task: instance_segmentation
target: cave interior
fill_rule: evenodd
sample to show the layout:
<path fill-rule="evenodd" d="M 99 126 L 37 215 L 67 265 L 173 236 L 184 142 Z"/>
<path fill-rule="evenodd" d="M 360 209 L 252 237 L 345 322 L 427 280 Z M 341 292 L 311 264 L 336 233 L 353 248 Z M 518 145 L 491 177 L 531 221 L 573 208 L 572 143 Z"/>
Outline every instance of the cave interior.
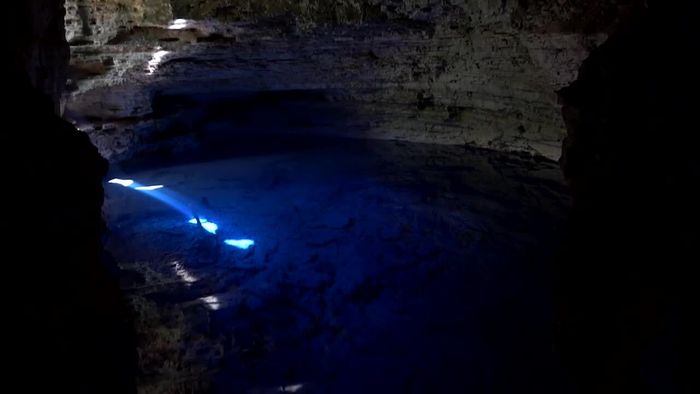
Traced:
<path fill-rule="evenodd" d="M 691 268 L 698 260 L 700 210 L 698 134 L 694 118 L 698 73 L 698 3 L 631 0 L 200 0 L 28 0 L 11 4 L 4 37 L 10 37 L 8 104 L 3 107 L 7 213 L 2 221 L 6 267 L 14 283 L 7 286 L 11 371 L 20 392 L 137 393 L 684 393 L 697 392 L 685 356 L 692 299 Z"/>

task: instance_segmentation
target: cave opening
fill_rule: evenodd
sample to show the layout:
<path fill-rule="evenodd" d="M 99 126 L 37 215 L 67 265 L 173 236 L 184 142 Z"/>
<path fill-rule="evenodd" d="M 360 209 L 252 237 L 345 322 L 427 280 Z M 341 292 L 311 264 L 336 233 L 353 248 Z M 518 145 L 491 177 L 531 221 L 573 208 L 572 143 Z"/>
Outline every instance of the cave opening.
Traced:
<path fill-rule="evenodd" d="M 31 0 L 17 8 L 18 21 L 29 20 L 16 47 L 15 111 L 40 108 L 27 122 L 44 133 L 37 143 L 40 159 L 22 159 L 28 175 L 48 174 L 46 185 L 66 191 L 49 204 L 41 185 L 22 183 L 36 199 L 13 204 L 42 205 L 24 223 L 44 221 L 56 238 L 29 257 L 40 265 L 54 255 L 77 263 L 47 271 L 38 294 L 19 307 L 33 336 L 44 326 L 59 328 L 22 355 L 22 361 L 54 347 L 55 383 L 74 392 L 211 393 L 392 393 L 397 392 L 688 393 L 680 356 L 688 290 L 684 260 L 696 247 L 698 161 L 691 150 L 698 138 L 682 132 L 692 112 L 684 82 L 697 63 L 682 55 L 697 47 L 687 12 L 646 1 L 544 1 L 234 0 Z M 41 301 L 57 294 L 46 315 L 31 310 Z M 663 59 L 678 59 L 674 70 Z M 29 275 L 29 264 L 18 275 Z"/>

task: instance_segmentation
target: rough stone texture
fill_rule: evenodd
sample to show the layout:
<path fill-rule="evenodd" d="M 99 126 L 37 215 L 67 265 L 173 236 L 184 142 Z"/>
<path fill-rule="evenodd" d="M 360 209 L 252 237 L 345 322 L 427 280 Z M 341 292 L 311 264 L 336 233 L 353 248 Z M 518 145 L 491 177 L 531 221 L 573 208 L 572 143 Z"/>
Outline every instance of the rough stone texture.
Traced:
<path fill-rule="evenodd" d="M 700 140 L 697 129 L 697 92 L 700 87 L 697 38 L 700 34 L 693 16 L 699 13 L 698 2 L 675 2 L 657 1 L 598 49 L 584 62 L 576 82 L 561 92 L 568 132 L 562 164 L 573 193 L 574 203 L 571 220 L 571 235 L 560 266 L 561 334 L 563 347 L 585 393 L 618 393 L 649 392 L 687 393 L 697 391 L 697 383 L 682 357 L 692 336 L 688 328 L 697 286 L 691 281 L 694 262 L 698 260 L 700 209 L 699 202 L 700 161 L 697 151 Z"/>
<path fill-rule="evenodd" d="M 309 24 L 371 22 L 400 19 L 436 23 L 448 22 L 460 25 L 497 23 L 510 21 L 517 27 L 525 30 L 581 32 L 596 32 L 611 26 L 619 16 L 622 8 L 638 2 L 633 0 L 560 0 L 556 1 L 542 0 L 452 0 L 446 1 L 414 0 L 393 1 L 389 0 L 209 0 L 194 2 L 187 0 L 171 0 L 174 16 L 182 18 L 202 19 L 209 18 L 241 21 L 291 16 L 298 22 Z"/>
<path fill-rule="evenodd" d="M 165 24 L 172 19 L 172 9 L 168 0 L 67 0 L 65 5 L 66 11 L 65 23 L 66 29 L 66 39 L 73 44 L 83 44 L 90 43 L 99 45 L 107 42 L 121 32 L 127 31 L 137 25 L 152 24 Z"/>
<path fill-rule="evenodd" d="M 212 0 L 200 2 L 193 2 L 185 0 L 172 0 L 173 10 L 176 17 L 199 19 L 213 18 L 221 20 L 238 21 L 291 16 L 298 22 L 305 25 L 321 23 L 354 23 L 370 21 L 386 18 L 379 1 L 368 1 L 346 0 L 337 1 L 325 0 L 268 0 L 264 1 L 244 0 L 237 1 L 223 0 Z"/>
<path fill-rule="evenodd" d="M 128 324 L 119 291 L 102 262 L 101 230 L 103 226 L 101 211 L 103 198 L 102 179 L 108 166 L 86 136 L 56 114 L 66 75 L 68 47 L 64 37 L 62 2 L 53 0 L 24 0 L 8 4 L 4 11 L 3 36 L 12 38 L 6 51 L 9 67 L 3 92 L 8 98 L 2 106 L 2 130 L 0 137 L 2 168 L 4 173 L 2 203 L 6 209 L 0 221 L 2 235 L 3 271 L 7 282 L 2 286 L 2 298 L 8 300 L 4 309 L 9 323 L 4 324 L 3 333 L 8 340 L 4 351 L 8 360 L 6 375 L 14 390 L 23 392 L 126 393 L 133 391 L 133 371 L 129 369 L 133 348 L 126 338 Z"/>
<path fill-rule="evenodd" d="M 555 159 L 559 157 L 564 131 L 555 92 L 575 79 L 577 68 L 590 51 L 602 42 L 633 1 L 560 2 L 526 1 L 384 2 L 294 2 L 207 2 L 195 3 L 189 8 L 174 3 L 175 15 L 245 21 L 236 23 L 207 22 L 190 24 L 191 28 L 177 31 L 138 29 L 107 46 L 76 48 L 73 62 L 78 68 L 97 64 L 97 70 L 75 79 L 74 92 L 69 99 L 71 118 L 82 123 L 104 155 L 116 161 L 137 153 L 138 140 L 149 146 L 153 132 L 163 137 L 174 118 L 163 118 L 152 111 L 153 97 L 173 91 L 190 92 L 190 101 L 212 90 L 280 91 L 299 90 L 317 92 L 353 114 L 350 122 L 327 127 L 323 132 L 362 138 L 392 139 L 445 144 L 468 144 L 502 150 L 524 151 Z M 159 49 L 169 52 L 155 72 L 146 73 L 147 63 Z"/>

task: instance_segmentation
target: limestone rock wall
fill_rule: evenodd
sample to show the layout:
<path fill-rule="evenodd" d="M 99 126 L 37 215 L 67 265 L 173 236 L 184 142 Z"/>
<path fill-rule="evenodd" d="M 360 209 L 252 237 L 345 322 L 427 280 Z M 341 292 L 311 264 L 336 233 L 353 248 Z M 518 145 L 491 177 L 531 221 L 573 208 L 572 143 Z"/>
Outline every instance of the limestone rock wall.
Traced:
<path fill-rule="evenodd" d="M 635 0 L 449 0 L 236 0 L 205 0 L 201 1 L 171 0 L 174 15 L 179 18 L 203 19 L 208 18 L 245 21 L 292 15 L 296 20 L 311 24 L 336 23 L 352 23 L 403 19 L 437 24 L 447 22 L 458 25 L 488 24 L 498 22 L 511 22 L 518 28 L 529 30 L 584 32 L 590 33 L 609 27 L 620 14 L 621 9 L 639 2 Z"/>
<path fill-rule="evenodd" d="M 327 92 L 349 112 L 355 112 L 354 123 L 326 131 L 349 137 L 388 139 L 444 144 L 466 144 L 508 151 L 524 151 L 558 160 L 565 131 L 556 92 L 576 79 L 578 67 L 632 9 L 644 6 L 640 0 L 453 0 L 449 1 L 325 0 L 290 1 L 207 0 L 196 2 L 172 0 L 173 17 L 210 20 L 180 31 L 142 31 L 116 45 L 99 48 L 104 53 L 94 57 L 92 47 L 80 61 L 99 66 L 110 56 L 117 64 L 97 73 L 106 73 L 78 86 L 69 103 L 74 113 L 109 123 L 109 133 L 98 123 L 95 141 L 112 158 L 112 140 L 120 143 L 119 151 L 127 156 L 142 135 L 152 130 L 145 122 L 113 128 L 121 118 L 154 120 L 150 101 L 155 93 L 175 88 L 196 95 L 211 90 L 233 90 L 272 91 L 299 90 Z M 167 52 L 155 72 L 145 71 L 158 49 Z"/>
<path fill-rule="evenodd" d="M 244 21 L 289 16 L 304 24 L 327 23 L 354 23 L 373 20 L 387 16 L 378 1 L 346 0 L 337 1 L 331 0 L 269 0 L 265 1 L 245 0 L 212 0 L 197 2 L 185 0 L 171 0 L 174 14 L 178 17 L 197 19 L 214 18 L 221 20 L 236 21 Z"/>
<path fill-rule="evenodd" d="M 74 44 L 86 43 L 103 44 L 113 38 L 120 32 L 128 31 L 135 26 L 145 24 L 165 24 L 172 19 L 172 10 L 169 0 L 66 0 L 65 6 L 66 10 L 65 24 L 66 28 L 66 39 Z"/>

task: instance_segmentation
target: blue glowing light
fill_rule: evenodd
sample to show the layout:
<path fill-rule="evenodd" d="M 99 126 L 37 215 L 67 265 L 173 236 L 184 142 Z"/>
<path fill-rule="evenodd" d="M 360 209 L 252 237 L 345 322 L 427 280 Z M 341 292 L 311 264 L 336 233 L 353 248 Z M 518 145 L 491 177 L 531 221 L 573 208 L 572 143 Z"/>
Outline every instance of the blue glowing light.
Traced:
<path fill-rule="evenodd" d="M 201 225 L 203 229 L 212 234 L 216 234 L 216 232 L 218 229 L 218 225 L 214 223 L 210 222 L 205 222 L 207 223 L 202 223 Z"/>
<path fill-rule="evenodd" d="M 216 234 L 216 232 L 218 229 L 218 225 L 215 223 L 209 221 L 205 218 L 199 218 L 199 223 L 201 223 L 201 227 L 208 232 L 212 234 Z M 188 223 L 193 224 L 197 224 L 197 218 L 193 218 L 188 221 Z"/>
<path fill-rule="evenodd" d="M 183 198 L 173 193 L 163 189 L 165 185 L 157 185 L 147 186 L 137 183 L 133 180 L 129 179 L 124 179 L 114 178 L 107 183 L 120 185 L 128 188 L 142 192 L 150 197 L 158 200 L 187 216 L 192 215 L 192 208 L 183 202 Z"/>
<path fill-rule="evenodd" d="M 107 182 L 111 184 L 116 184 L 124 187 L 143 192 L 150 197 L 158 200 L 180 212 L 190 217 L 195 211 L 190 204 L 185 204 L 187 200 L 168 190 L 160 191 L 166 186 L 162 185 L 157 185 L 145 186 L 130 179 L 124 179 L 114 178 Z M 193 218 L 188 220 L 188 223 L 201 226 L 206 231 L 215 235 L 220 227 L 215 223 L 210 221 L 205 218 Z M 255 245 L 254 240 L 244 239 L 229 239 L 224 241 L 225 244 L 239 249 L 246 250 Z"/>
<path fill-rule="evenodd" d="M 224 241 L 227 245 L 235 247 L 241 249 L 245 250 L 256 244 L 253 240 L 242 239 L 244 240 L 236 240 L 230 239 Z"/>
<path fill-rule="evenodd" d="M 161 189 L 165 187 L 162 185 L 154 185 L 152 186 L 142 186 L 133 188 L 136 190 L 143 191 L 151 191 Z"/>
<path fill-rule="evenodd" d="M 129 179 L 123 179 L 115 178 L 107 182 L 113 184 L 118 184 L 125 187 L 128 187 L 134 184 L 134 181 Z"/>

